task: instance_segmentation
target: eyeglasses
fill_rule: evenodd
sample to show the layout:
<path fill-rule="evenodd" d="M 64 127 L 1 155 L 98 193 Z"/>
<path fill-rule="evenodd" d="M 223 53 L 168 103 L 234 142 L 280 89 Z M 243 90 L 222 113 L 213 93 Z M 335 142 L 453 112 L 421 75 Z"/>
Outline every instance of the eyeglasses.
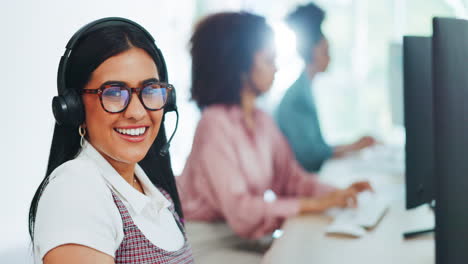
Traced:
<path fill-rule="evenodd" d="M 132 97 L 132 93 L 136 92 L 145 109 L 152 111 L 156 111 L 162 109 L 166 105 L 169 95 L 174 88 L 171 84 L 155 81 L 143 83 L 142 87 L 134 88 L 129 87 L 123 82 L 116 82 L 104 83 L 99 89 L 83 89 L 81 94 L 95 94 L 99 95 L 102 107 L 106 112 L 113 113 L 119 113 L 124 111 L 128 106 Z"/>

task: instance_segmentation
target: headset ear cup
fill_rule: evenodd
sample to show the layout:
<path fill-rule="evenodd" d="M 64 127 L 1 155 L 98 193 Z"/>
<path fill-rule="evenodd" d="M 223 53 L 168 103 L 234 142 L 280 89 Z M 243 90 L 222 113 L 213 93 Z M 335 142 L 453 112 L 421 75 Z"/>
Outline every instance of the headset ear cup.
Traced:
<path fill-rule="evenodd" d="M 176 100 L 176 90 L 174 89 L 172 89 L 167 100 L 166 106 L 164 107 L 164 111 L 165 113 L 175 111 L 177 109 Z"/>
<path fill-rule="evenodd" d="M 57 124 L 60 125 L 64 124 L 65 117 L 67 109 L 68 108 L 64 99 L 63 96 L 54 96 L 52 102 L 52 108 L 53 114 Z"/>
<path fill-rule="evenodd" d="M 66 89 L 63 95 L 54 97 L 52 103 L 52 108 L 53 112 L 56 122 L 60 125 L 64 125 L 76 127 L 82 124 L 84 121 L 85 116 L 84 111 L 84 107 L 81 98 L 75 90 L 71 89 Z"/>

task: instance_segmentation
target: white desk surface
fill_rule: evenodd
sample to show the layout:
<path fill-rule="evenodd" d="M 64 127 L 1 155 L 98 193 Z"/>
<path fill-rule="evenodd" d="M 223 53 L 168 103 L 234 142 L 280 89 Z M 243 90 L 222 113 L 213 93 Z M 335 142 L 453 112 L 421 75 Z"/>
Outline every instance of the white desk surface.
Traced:
<path fill-rule="evenodd" d="M 326 235 L 324 231 L 326 226 L 332 221 L 331 217 L 324 215 L 311 215 L 292 218 L 286 221 L 282 228 L 284 232 L 282 236 L 274 242 L 264 259 L 263 263 L 291 263 L 300 264 L 304 263 L 322 264 L 346 263 L 413 264 L 434 264 L 435 248 L 433 233 L 405 241 L 402 236 L 404 232 L 434 227 L 434 216 L 432 211 L 426 206 L 408 211 L 404 209 L 404 185 L 403 168 L 393 167 L 388 167 L 383 170 L 372 160 L 357 156 L 343 160 L 329 162 L 323 169 L 320 177 L 325 181 L 343 187 L 355 180 L 367 179 L 374 185 L 376 190 L 392 200 L 391 206 L 378 225 L 361 238 L 352 238 L 341 236 L 334 236 Z"/>

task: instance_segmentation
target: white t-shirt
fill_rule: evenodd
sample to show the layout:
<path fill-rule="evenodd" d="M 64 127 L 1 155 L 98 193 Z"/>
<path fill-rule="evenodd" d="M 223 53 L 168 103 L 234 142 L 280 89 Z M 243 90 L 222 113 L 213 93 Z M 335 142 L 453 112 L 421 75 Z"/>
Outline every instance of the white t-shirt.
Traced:
<path fill-rule="evenodd" d="M 174 251 L 183 247 L 184 238 L 172 214 L 169 210 L 170 203 L 152 183 L 138 164 L 135 168 L 135 174 L 143 187 L 145 194 L 140 193 L 124 180 L 117 172 L 100 154 L 92 145 L 86 142 L 78 157 L 61 165 L 52 172 L 49 183 L 45 189 L 39 201 L 36 217 L 34 239 L 34 250 L 36 263 L 40 263 L 47 252 L 58 246 L 66 244 L 78 244 L 93 248 L 114 257 L 124 237 L 122 220 L 118 209 L 113 200 L 111 189 L 122 201 L 127 208 L 134 222 L 146 237 L 155 245 L 167 251 Z"/>

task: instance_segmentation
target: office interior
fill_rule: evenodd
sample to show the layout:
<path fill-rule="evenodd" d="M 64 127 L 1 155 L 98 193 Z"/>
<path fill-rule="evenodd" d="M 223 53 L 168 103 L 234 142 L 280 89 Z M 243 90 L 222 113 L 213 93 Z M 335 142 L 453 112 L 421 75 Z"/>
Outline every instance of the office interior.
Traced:
<path fill-rule="evenodd" d="M 434 210 L 428 202 L 406 210 L 405 147 L 403 36 L 433 36 L 433 17 L 468 19 L 468 0 L 313 0 L 327 12 L 323 31 L 330 43 L 331 64 L 327 72 L 317 77 L 314 86 L 322 130 L 327 141 L 333 144 L 352 141 L 365 133 L 378 139 L 379 145 L 340 160 L 327 162 L 320 174 L 323 181 L 342 187 L 355 180 L 368 179 L 388 200 L 391 205 L 377 225 L 358 238 L 339 235 L 327 235 L 325 230 L 333 218 L 333 211 L 323 215 L 310 215 L 288 220 L 282 229 L 275 232 L 273 241 L 266 241 L 269 250 L 258 250 L 264 241 L 251 242 L 232 239 L 233 235 L 225 225 L 215 225 L 212 232 L 220 236 L 209 234 L 197 234 L 197 225 L 193 225 L 192 232 L 198 251 L 194 250 L 195 260 L 199 255 L 200 263 L 338 263 L 404 263 L 435 263 L 436 255 L 435 234 L 430 232 L 411 239 L 403 239 L 403 233 L 434 228 L 436 224 Z M 6 118 L 2 125 L 2 165 L 6 166 L 0 190 L 2 212 L 0 219 L 0 263 L 32 263 L 27 217 L 31 199 L 45 172 L 54 122 L 50 106 L 51 98 L 56 94 L 56 76 L 58 61 L 64 50 L 66 41 L 82 25 L 99 17 L 118 16 L 130 18 L 145 26 L 154 36 L 165 56 L 171 81 L 177 89 L 180 118 L 178 131 L 171 145 L 171 157 L 175 176 L 181 173 L 189 153 L 200 112 L 190 98 L 190 61 L 188 42 L 195 23 L 204 16 L 215 12 L 244 10 L 265 16 L 274 30 L 278 69 L 272 89 L 258 100 L 258 106 L 271 115 L 288 87 L 299 77 L 303 64 L 296 53 L 294 35 L 284 22 L 284 16 L 298 5 L 310 2 L 303 0 L 182 0 L 96 1 L 86 0 L 75 2 L 52 0 L 41 1 L 21 0 L 2 3 L 2 17 L 1 66 L 4 99 L 1 108 Z M 168 116 L 167 130 L 171 132 L 175 124 L 175 116 Z"/>

